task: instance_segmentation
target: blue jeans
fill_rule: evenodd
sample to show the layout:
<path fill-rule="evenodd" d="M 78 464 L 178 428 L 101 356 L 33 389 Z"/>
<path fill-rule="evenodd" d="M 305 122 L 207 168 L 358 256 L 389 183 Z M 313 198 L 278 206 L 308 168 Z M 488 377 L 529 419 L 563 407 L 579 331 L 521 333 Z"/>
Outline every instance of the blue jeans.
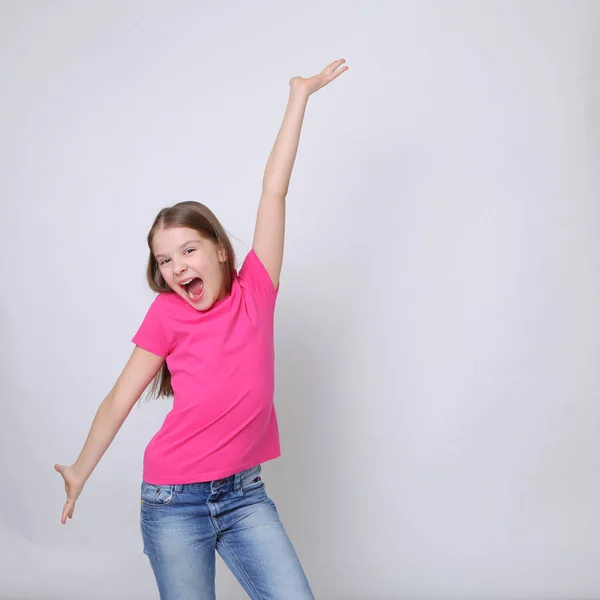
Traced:
<path fill-rule="evenodd" d="M 220 480 L 181 485 L 153 485 L 143 481 L 141 488 L 141 529 L 145 553 L 149 559 L 157 581 L 161 600 L 215 600 L 215 549 L 251 598 L 257 600 L 315 600 L 297 555 L 281 522 L 274 502 L 267 496 L 259 465 Z"/>

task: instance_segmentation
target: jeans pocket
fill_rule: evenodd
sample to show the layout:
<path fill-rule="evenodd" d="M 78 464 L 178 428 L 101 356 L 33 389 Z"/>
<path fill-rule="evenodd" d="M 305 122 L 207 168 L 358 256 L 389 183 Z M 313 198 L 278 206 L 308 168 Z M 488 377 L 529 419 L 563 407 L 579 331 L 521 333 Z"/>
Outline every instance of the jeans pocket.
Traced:
<path fill-rule="evenodd" d="M 169 505 L 173 498 L 173 485 L 156 485 L 142 482 L 141 491 L 141 504 L 149 506 L 158 507 Z"/>
<path fill-rule="evenodd" d="M 242 495 L 246 495 L 250 493 L 264 488 L 264 482 L 261 477 L 261 466 L 260 464 L 247 470 L 242 473 L 241 483 L 242 491 Z"/>

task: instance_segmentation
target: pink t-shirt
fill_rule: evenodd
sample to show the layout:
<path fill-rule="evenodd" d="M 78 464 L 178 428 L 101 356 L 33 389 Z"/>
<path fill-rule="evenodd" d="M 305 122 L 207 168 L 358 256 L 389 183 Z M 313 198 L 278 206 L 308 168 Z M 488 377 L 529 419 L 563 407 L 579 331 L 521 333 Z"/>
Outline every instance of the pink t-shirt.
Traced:
<path fill-rule="evenodd" d="M 152 484 L 183 484 L 221 479 L 280 456 L 279 434 L 274 402 L 274 340 L 273 331 L 275 303 L 278 294 L 264 266 L 252 248 L 239 271 L 235 275 L 230 295 L 216 302 L 207 312 L 199 312 L 174 292 L 159 293 L 152 303 L 132 342 L 155 354 L 166 357 L 174 393 L 173 408 L 167 415 L 162 426 L 149 443 L 144 454 L 143 480 Z"/>

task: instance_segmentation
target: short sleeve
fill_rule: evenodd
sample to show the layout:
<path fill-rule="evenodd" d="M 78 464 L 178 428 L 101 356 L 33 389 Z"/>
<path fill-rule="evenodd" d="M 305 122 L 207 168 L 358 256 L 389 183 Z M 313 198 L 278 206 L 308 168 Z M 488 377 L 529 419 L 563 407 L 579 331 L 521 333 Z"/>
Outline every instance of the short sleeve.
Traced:
<path fill-rule="evenodd" d="M 141 325 L 131 341 L 142 348 L 159 356 L 166 357 L 170 351 L 164 327 L 164 299 L 160 293 L 151 304 Z"/>
<path fill-rule="evenodd" d="M 258 294 L 269 299 L 274 303 L 278 295 L 279 287 L 275 288 L 268 272 L 263 264 L 255 252 L 252 248 L 246 257 L 240 271 L 239 275 L 240 281 L 244 287 L 248 288 Z"/>

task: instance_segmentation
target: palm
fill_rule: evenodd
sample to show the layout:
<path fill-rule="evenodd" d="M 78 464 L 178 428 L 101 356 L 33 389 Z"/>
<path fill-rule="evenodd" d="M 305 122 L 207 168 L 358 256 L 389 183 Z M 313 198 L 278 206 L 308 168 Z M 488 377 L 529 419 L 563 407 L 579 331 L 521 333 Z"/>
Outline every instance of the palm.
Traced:
<path fill-rule="evenodd" d="M 301 89 L 308 93 L 309 95 L 320 89 L 332 81 L 348 69 L 347 65 L 339 70 L 338 69 L 345 61 L 345 59 L 339 59 L 326 66 L 320 73 L 309 78 L 305 78 L 297 76 L 290 79 L 290 85 L 292 89 Z"/>

